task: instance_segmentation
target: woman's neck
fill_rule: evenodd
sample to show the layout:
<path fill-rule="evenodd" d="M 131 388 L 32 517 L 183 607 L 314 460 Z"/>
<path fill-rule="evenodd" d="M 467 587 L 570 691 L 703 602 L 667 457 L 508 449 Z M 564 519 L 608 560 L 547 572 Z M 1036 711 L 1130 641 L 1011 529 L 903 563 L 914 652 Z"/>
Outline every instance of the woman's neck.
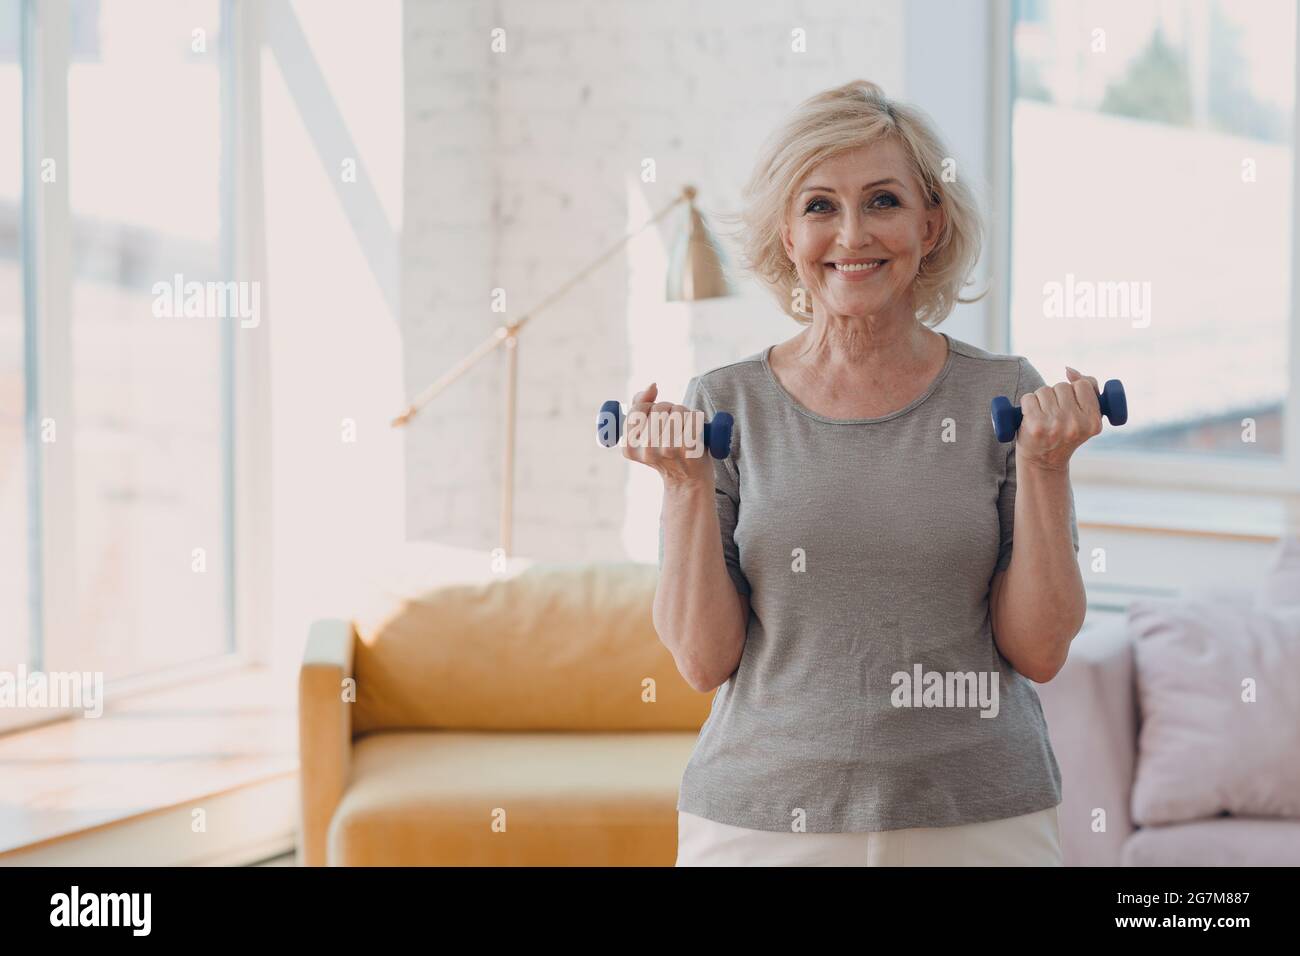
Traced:
<path fill-rule="evenodd" d="M 912 316 L 902 319 L 880 316 L 843 319 L 815 317 L 811 325 L 789 342 L 788 358 L 793 367 L 815 368 L 820 376 L 875 378 L 882 371 L 898 372 L 929 365 L 935 352 L 935 339 L 939 334 L 927 328 Z"/>

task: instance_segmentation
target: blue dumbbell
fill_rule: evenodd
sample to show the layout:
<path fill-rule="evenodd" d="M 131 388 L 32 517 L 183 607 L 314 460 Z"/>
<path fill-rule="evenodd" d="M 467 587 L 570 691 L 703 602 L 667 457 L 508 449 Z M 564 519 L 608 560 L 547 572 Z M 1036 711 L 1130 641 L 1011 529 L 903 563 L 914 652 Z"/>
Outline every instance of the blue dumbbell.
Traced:
<path fill-rule="evenodd" d="M 732 430 L 734 423 L 733 415 L 725 412 L 718 412 L 712 420 L 703 425 L 703 441 L 714 459 L 724 459 L 729 456 Z M 621 406 L 619 400 L 607 400 L 601 407 L 597 425 L 599 441 L 608 448 L 618 444 L 622 432 L 623 420 Z"/>
<path fill-rule="evenodd" d="M 1024 417 L 1020 406 L 1013 406 L 1006 396 L 998 396 L 991 401 L 991 417 L 996 436 L 999 442 L 1006 443 L 1013 439 Z M 1098 394 L 1100 411 L 1114 426 L 1126 424 L 1128 413 L 1125 393 L 1120 380 L 1112 379 L 1105 382 L 1102 392 Z"/>

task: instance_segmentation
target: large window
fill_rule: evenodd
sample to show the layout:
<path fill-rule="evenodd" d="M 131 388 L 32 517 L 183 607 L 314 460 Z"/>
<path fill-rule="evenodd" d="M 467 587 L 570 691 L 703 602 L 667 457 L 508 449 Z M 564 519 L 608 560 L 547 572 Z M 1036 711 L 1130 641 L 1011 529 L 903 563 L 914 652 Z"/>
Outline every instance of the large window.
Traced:
<path fill-rule="evenodd" d="M 0 0 L 0 118 L 14 135 L 0 139 L 0 666 L 101 672 L 111 682 L 223 655 L 233 650 L 231 344 L 240 319 L 217 310 L 230 270 L 227 9 L 219 0 L 58 0 L 49 4 Z M 23 189 L 34 221 L 20 229 Z M 203 289 L 197 309 L 186 308 L 195 287 Z M 30 89 L 23 97 L 23 67 Z"/>
<path fill-rule="evenodd" d="M 1296 8 L 1291 0 L 1242 3 L 1202 0 L 1022 0 L 1013 6 L 1011 341 L 1012 350 L 1027 355 L 1049 382 L 1064 381 L 1067 363 L 1099 378 L 1123 380 L 1133 413 L 1129 426 L 1103 430 L 1094 447 L 1278 461 L 1283 451 L 1292 305 L 1293 175 Z"/>

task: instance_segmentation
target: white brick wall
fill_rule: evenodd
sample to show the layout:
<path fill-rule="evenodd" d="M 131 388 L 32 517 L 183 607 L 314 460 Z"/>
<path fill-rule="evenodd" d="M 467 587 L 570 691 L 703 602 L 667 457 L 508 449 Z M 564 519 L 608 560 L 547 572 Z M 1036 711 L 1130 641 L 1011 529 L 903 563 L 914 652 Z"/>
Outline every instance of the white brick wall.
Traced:
<path fill-rule="evenodd" d="M 758 146 L 781 117 L 810 93 L 860 76 L 901 94 L 903 31 L 901 0 L 794 3 L 574 0 L 505 0 L 458 3 L 406 0 L 404 30 L 406 125 L 404 176 L 403 316 L 405 392 L 412 396 L 488 335 L 504 318 L 489 308 L 492 288 L 506 289 L 509 318 L 520 317 L 575 272 L 693 183 L 703 212 L 735 212 Z M 657 379 L 661 397 L 678 402 L 691 375 L 791 336 L 798 329 L 747 279 L 739 296 L 690 306 L 662 303 L 663 261 L 684 210 L 679 208 L 655 234 L 652 230 L 528 324 L 521 336 L 514 552 L 554 560 L 656 559 L 659 496 L 657 476 L 594 443 L 595 412 L 605 398 L 629 399 L 633 390 Z M 407 429 L 407 536 L 478 548 L 496 547 L 505 360 L 489 358 L 431 404 Z M 489 42 L 493 27 L 506 29 L 507 52 L 491 53 Z M 791 30 L 806 30 L 808 52 L 791 52 Z M 657 182 L 640 183 L 641 161 L 656 160 Z"/>

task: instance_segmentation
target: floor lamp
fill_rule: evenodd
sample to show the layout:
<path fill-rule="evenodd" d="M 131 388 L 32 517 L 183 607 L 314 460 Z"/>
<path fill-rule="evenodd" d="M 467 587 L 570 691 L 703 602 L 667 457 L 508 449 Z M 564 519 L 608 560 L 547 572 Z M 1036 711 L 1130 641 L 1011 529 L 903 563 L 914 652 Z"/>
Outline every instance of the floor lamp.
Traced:
<path fill-rule="evenodd" d="M 502 325 L 440 377 L 420 392 L 401 414 L 392 420 L 393 427 L 403 427 L 429 402 L 487 355 L 500 347 L 506 348 L 507 370 L 505 405 L 506 423 L 503 432 L 503 475 L 500 508 L 500 546 L 508 557 L 512 552 L 516 405 L 517 401 L 517 352 L 519 332 L 533 316 L 549 307 L 621 249 L 631 239 L 684 202 L 690 207 L 687 223 L 674 246 L 670 257 L 666 286 L 666 301 L 691 301 L 731 295 L 719 249 L 694 202 L 697 190 L 688 184 L 673 201 L 586 266 L 538 305 L 515 321 Z"/>

